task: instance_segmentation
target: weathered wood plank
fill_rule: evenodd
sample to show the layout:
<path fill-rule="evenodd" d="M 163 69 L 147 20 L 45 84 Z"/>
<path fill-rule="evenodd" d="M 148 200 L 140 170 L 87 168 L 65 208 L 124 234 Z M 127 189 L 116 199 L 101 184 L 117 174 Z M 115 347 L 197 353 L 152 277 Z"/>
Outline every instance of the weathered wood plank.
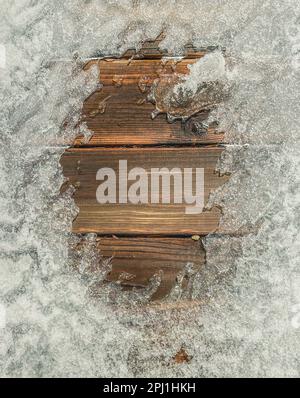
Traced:
<path fill-rule="evenodd" d="M 117 173 L 119 166 L 119 160 L 127 160 L 129 170 L 135 167 L 143 167 L 149 176 L 151 168 L 160 168 L 165 167 L 169 169 L 175 168 L 192 168 L 195 174 L 195 168 L 204 168 L 204 196 L 206 204 L 210 192 L 226 181 L 228 177 L 220 177 L 215 172 L 216 163 L 222 151 L 221 147 L 210 146 L 198 148 L 73 148 L 66 151 L 61 160 L 65 176 L 69 178 L 70 183 L 77 187 L 74 197 L 76 203 L 80 210 L 78 216 L 73 224 L 73 232 L 82 233 L 94 232 L 102 235 L 117 234 L 126 235 L 147 234 L 164 235 L 191 235 L 195 234 L 204 235 L 216 231 L 218 227 L 220 212 L 217 208 L 197 214 L 185 214 L 186 203 L 177 204 L 173 203 L 165 204 L 160 203 L 134 204 L 129 203 L 123 204 L 118 203 L 114 204 L 99 204 L 96 199 L 96 190 L 101 182 L 95 180 L 98 169 L 105 167 L 112 168 Z M 171 192 L 173 192 L 174 184 L 173 178 L 171 178 Z M 150 203 L 150 182 L 148 196 Z"/>
<path fill-rule="evenodd" d="M 183 127 L 181 122 L 168 123 L 165 115 L 159 115 L 154 119 L 150 118 L 155 106 L 146 99 L 150 89 L 156 78 L 174 75 L 174 73 L 185 74 L 189 72 L 188 66 L 199 59 L 203 54 L 198 54 L 198 58 L 160 60 L 156 59 L 131 60 L 125 59 L 102 59 L 90 61 L 85 68 L 89 68 L 98 63 L 100 70 L 100 82 L 104 85 L 84 102 L 82 121 L 86 122 L 89 129 L 94 133 L 88 144 L 84 142 L 84 146 L 138 145 L 187 144 L 199 144 L 218 143 L 222 141 L 224 137 L 222 133 L 217 133 L 212 125 L 206 133 L 199 134 L 192 131 L 192 126 Z M 82 136 L 75 141 L 75 146 L 83 146 Z"/>
<path fill-rule="evenodd" d="M 167 49 L 161 48 L 161 43 L 165 36 L 163 32 L 154 40 L 146 40 L 142 43 L 141 47 L 138 51 L 134 49 L 129 49 L 121 56 L 125 58 L 130 58 L 135 57 L 133 58 L 154 59 L 159 59 L 165 56 L 175 55 L 170 53 Z M 182 55 L 183 55 L 187 58 L 198 58 L 202 56 L 206 51 L 198 49 L 191 44 L 187 44 L 184 48 Z"/>
<path fill-rule="evenodd" d="M 194 241 L 190 238 L 164 238 L 142 237 L 121 238 L 111 237 L 103 237 L 98 240 L 97 246 L 101 254 L 105 259 L 111 257 L 112 271 L 108 277 L 108 281 L 116 281 L 121 280 L 121 285 L 127 288 L 143 288 L 147 286 L 151 277 L 156 274 L 162 271 L 162 278 L 160 286 L 151 299 L 158 300 L 166 296 L 175 284 L 177 275 L 186 267 L 187 263 L 192 264 L 194 272 L 198 271 L 204 264 L 205 260 L 205 253 L 200 241 Z M 122 280 L 123 273 L 131 274 L 133 276 L 128 280 Z M 187 289 L 188 280 L 186 277 L 183 282 L 183 289 Z"/>

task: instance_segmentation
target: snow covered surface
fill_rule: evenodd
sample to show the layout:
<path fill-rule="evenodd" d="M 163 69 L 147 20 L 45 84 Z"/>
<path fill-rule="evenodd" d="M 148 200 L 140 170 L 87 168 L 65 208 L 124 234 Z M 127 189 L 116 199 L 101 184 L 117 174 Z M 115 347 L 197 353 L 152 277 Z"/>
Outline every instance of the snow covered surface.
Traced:
<path fill-rule="evenodd" d="M 298 0 L 160 0 L 156 1 L 72 0 L 0 0 L 1 19 L 0 34 L 0 132 L 0 317 L 0 369 L 1 376 L 234 376 L 299 376 L 300 284 L 299 266 L 300 256 L 300 135 L 299 128 L 300 4 Z M 147 38 L 154 38 L 163 30 L 167 33 L 161 45 L 179 55 L 187 41 L 199 47 L 212 46 L 226 50 L 222 53 L 218 50 L 192 67 L 185 89 L 193 93 L 205 79 L 224 79 L 231 95 L 210 115 L 225 132 L 229 143 L 219 165 L 220 171 L 233 173 L 229 183 L 215 194 L 211 201 L 224 207 L 222 224 L 235 230 L 250 229 L 258 231 L 245 237 L 208 236 L 205 240 L 208 264 L 193 286 L 193 297 L 210 299 L 206 306 L 174 311 L 140 310 L 125 310 L 112 311 L 105 291 L 99 298 L 90 295 L 92 285 L 103 279 L 106 263 L 95 274 L 89 271 L 100 261 L 93 249 L 94 236 L 88 236 L 81 258 L 73 258 L 67 248 L 77 240 L 70 232 L 72 220 L 77 211 L 70 192 L 60 196 L 59 191 L 63 178 L 59 160 L 64 145 L 69 145 L 78 132 L 77 121 L 84 98 L 96 88 L 99 70 L 95 69 L 87 74 L 81 70 L 82 59 L 96 55 L 117 54 Z M 176 364 L 171 359 L 183 345 L 192 359 L 188 364 Z M 120 295 L 124 303 L 137 300 Z M 68 129 L 61 128 L 67 119 Z M 74 262 L 81 272 L 74 271 Z"/>

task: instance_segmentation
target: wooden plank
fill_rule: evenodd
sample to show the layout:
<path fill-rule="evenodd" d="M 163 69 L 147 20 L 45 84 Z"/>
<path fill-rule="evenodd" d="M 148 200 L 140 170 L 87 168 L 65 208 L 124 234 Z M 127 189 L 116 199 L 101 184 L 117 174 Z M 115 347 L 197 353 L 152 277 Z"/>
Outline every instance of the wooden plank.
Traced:
<path fill-rule="evenodd" d="M 139 50 L 133 49 L 129 49 L 121 56 L 124 58 L 147 59 L 160 59 L 165 56 L 176 55 L 171 53 L 167 49 L 159 48 L 163 46 L 160 45 L 162 41 L 165 37 L 163 31 L 157 38 L 152 40 L 150 39 L 143 42 Z M 195 48 L 192 44 L 187 44 L 184 48 L 182 55 L 188 58 L 198 58 L 202 56 L 208 49 L 199 49 Z"/>
<path fill-rule="evenodd" d="M 154 275 L 162 271 L 162 278 L 160 286 L 151 299 L 156 300 L 162 299 L 169 293 L 176 282 L 176 278 L 184 269 L 189 262 L 191 264 L 195 273 L 204 265 L 205 259 L 205 253 L 200 241 L 195 241 L 190 238 L 167 238 L 137 237 L 125 238 L 103 237 L 98 240 L 97 246 L 102 256 L 106 259 L 111 258 L 112 270 L 107 281 L 116 281 L 121 280 L 121 285 L 125 288 L 145 288 L 149 283 L 150 278 Z M 188 278 L 183 279 L 183 289 L 187 294 Z M 125 273 L 132 275 L 132 278 L 128 280 L 122 280 L 122 276 Z"/>
<path fill-rule="evenodd" d="M 108 58 L 90 61 L 86 66 L 86 70 L 97 63 L 100 70 L 100 82 L 104 85 L 84 102 L 82 121 L 86 122 L 89 129 L 94 133 L 88 144 L 83 142 L 82 137 L 78 137 L 75 142 L 75 146 L 145 145 L 180 144 L 199 144 L 218 143 L 223 140 L 224 135 L 216 132 L 213 126 L 209 128 L 207 133 L 195 133 L 191 122 L 183 126 L 180 121 L 168 123 L 164 114 L 159 115 L 154 119 L 150 118 L 155 106 L 147 100 L 150 88 L 155 79 L 174 75 L 174 73 L 185 74 L 189 72 L 188 66 L 197 61 L 202 54 L 198 54 L 198 58 L 160 60 L 158 59 L 129 60 L 124 58 L 118 59 Z M 205 112 L 198 117 L 205 118 Z"/>
<path fill-rule="evenodd" d="M 72 148 L 66 151 L 61 160 L 65 176 L 69 178 L 70 183 L 77 187 L 74 197 L 76 203 L 80 210 L 78 215 L 73 224 L 73 232 L 80 233 L 94 232 L 103 235 L 117 234 L 126 235 L 147 235 L 151 234 L 158 235 L 192 235 L 196 234 L 203 235 L 216 231 L 218 227 L 220 212 L 217 208 L 197 214 L 185 214 L 186 203 L 177 204 L 173 203 L 165 204 L 160 203 L 134 204 L 129 203 L 123 204 L 99 204 L 96 199 L 96 191 L 101 181 L 96 181 L 96 174 L 99 169 L 105 167 L 112 168 L 117 174 L 119 166 L 119 160 L 128 160 L 128 171 L 134 167 L 143 167 L 149 175 L 151 168 L 188 168 L 204 168 L 204 196 L 206 204 L 210 192 L 226 181 L 228 177 L 220 177 L 215 172 L 216 163 L 222 151 L 221 147 L 210 146 L 199 148 Z M 173 179 L 171 179 L 171 192 L 173 192 Z"/>
<path fill-rule="evenodd" d="M 85 70 L 98 64 L 100 72 L 99 82 L 103 85 L 84 102 L 81 121 L 86 122 L 93 135 L 89 142 L 83 142 L 81 137 L 76 138 L 73 148 L 66 151 L 61 160 L 64 174 L 76 188 L 74 198 L 79 209 L 79 213 L 73 224 L 73 232 L 83 234 L 93 232 L 98 233 L 97 248 L 104 259 L 111 259 L 112 269 L 105 282 L 117 282 L 126 290 L 147 288 L 152 277 L 160 272 L 162 278 L 160 286 L 151 298 L 150 309 L 154 303 L 161 310 L 178 310 L 193 305 L 197 308 L 201 303 L 192 300 L 188 293 L 188 284 L 192 279 L 194 274 L 205 265 L 205 251 L 200 241 L 178 235 L 205 235 L 218 229 L 220 210 L 215 208 L 199 214 L 185 214 L 185 204 L 118 204 L 99 204 L 96 200 L 96 190 L 101 181 L 96 181 L 96 174 L 99 168 L 108 167 L 117 171 L 119 160 L 128 160 L 128 171 L 134 167 L 143 167 L 149 174 L 152 167 L 205 168 L 205 203 L 213 190 L 226 181 L 228 177 L 220 177 L 214 171 L 223 148 L 215 146 L 192 147 L 201 144 L 217 144 L 223 141 L 223 134 L 216 133 L 215 126 L 210 126 L 206 134 L 193 132 L 193 123 L 183 124 L 181 122 L 169 123 L 164 114 L 152 119 L 151 115 L 155 107 L 148 98 L 152 85 L 156 80 L 189 73 L 189 66 L 207 53 L 187 45 L 183 58 L 172 58 L 168 52 L 158 47 L 164 35 L 160 35 L 156 40 L 144 42 L 140 51 L 129 50 L 120 58 L 106 58 L 90 60 L 85 66 Z M 183 294 L 179 301 L 173 302 L 164 300 L 172 290 L 178 280 L 182 280 Z M 185 271 L 188 263 L 193 265 L 193 271 L 189 276 Z M 198 120 L 205 120 L 208 110 L 197 115 Z M 124 148 L 124 146 L 140 146 L 140 148 Z M 186 359 L 180 351 L 179 360 Z M 171 193 L 174 186 L 171 179 Z"/>

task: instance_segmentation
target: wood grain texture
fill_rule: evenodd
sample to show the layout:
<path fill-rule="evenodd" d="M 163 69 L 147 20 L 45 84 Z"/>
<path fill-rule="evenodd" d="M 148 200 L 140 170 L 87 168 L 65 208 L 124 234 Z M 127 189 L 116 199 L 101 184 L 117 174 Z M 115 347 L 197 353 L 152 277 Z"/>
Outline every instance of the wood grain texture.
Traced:
<path fill-rule="evenodd" d="M 205 235 L 218 229 L 220 210 L 215 208 L 200 214 L 185 215 L 185 204 L 110 204 L 100 205 L 96 200 L 96 189 L 101 182 L 96 180 L 96 171 L 102 167 L 110 167 L 117 171 L 119 160 L 128 159 L 128 169 L 135 167 L 143 167 L 149 173 L 150 167 L 167 168 L 201 167 L 205 168 L 205 202 L 207 202 L 209 193 L 226 181 L 227 177 L 220 177 L 214 172 L 222 147 L 201 145 L 223 143 L 224 135 L 216 132 L 215 126 L 210 126 L 206 134 L 197 134 L 192 131 L 191 124 L 184 126 L 181 122 L 169 123 L 164 114 L 152 119 L 151 114 L 156 107 L 147 99 L 151 86 L 156 79 L 177 74 L 189 74 L 189 66 L 205 55 L 209 49 L 202 51 L 187 45 L 181 58 L 176 58 L 159 46 L 165 35 L 161 34 L 156 40 L 146 40 L 138 51 L 130 49 L 123 54 L 122 58 L 100 58 L 91 60 L 85 66 L 85 70 L 98 65 L 100 73 L 99 82 L 103 85 L 84 102 L 81 120 L 85 122 L 93 134 L 89 142 L 83 142 L 82 137 L 77 137 L 73 148 L 66 151 L 61 160 L 64 174 L 76 188 L 74 198 L 80 212 L 73 223 L 73 232 L 83 234 L 93 232 L 98 233 L 97 248 L 105 260 L 111 258 L 112 270 L 107 277 L 107 282 L 120 282 L 124 289 L 141 289 L 147 287 L 151 277 L 162 271 L 162 282 L 148 305 L 151 311 L 154 305 L 156 309 L 175 311 L 193 307 L 197 309 L 201 303 L 191 300 L 186 294 L 177 302 L 163 301 L 174 286 L 178 276 L 185 268 L 187 263 L 191 263 L 195 272 L 205 265 L 205 252 L 200 240 L 192 240 L 190 235 Z M 133 275 L 128 280 L 122 277 L 123 273 Z M 188 280 L 183 278 L 183 289 L 187 288 Z M 180 361 L 187 358 L 180 350 Z M 206 111 L 197 116 L 206 119 Z M 143 311 L 148 307 L 144 304 Z"/>
<path fill-rule="evenodd" d="M 73 224 L 73 232 L 80 233 L 94 232 L 103 235 L 110 234 L 133 235 L 146 235 L 150 234 L 167 236 L 196 234 L 205 235 L 217 230 L 221 211 L 217 208 L 197 214 L 185 214 L 186 203 L 154 204 L 99 204 L 96 199 L 96 191 L 101 181 L 96 181 L 96 174 L 99 168 L 109 167 L 118 172 L 119 160 L 128 160 L 128 171 L 134 167 L 143 167 L 149 173 L 151 168 L 159 168 L 166 167 L 170 169 L 174 167 L 181 168 L 204 168 L 205 172 L 204 179 L 205 204 L 211 192 L 226 181 L 228 177 L 220 177 L 214 172 L 216 164 L 223 148 L 210 146 L 198 148 L 73 148 L 66 151 L 61 160 L 65 177 L 69 178 L 70 183 L 78 187 L 73 198 L 79 208 L 79 213 Z M 171 179 L 171 193 L 173 190 L 173 179 Z"/>
<path fill-rule="evenodd" d="M 154 119 L 150 118 L 155 106 L 146 99 L 151 86 L 156 79 L 176 74 L 185 74 L 189 72 L 188 66 L 197 61 L 203 54 L 198 53 L 197 58 L 159 60 L 161 59 L 141 59 L 133 60 L 108 58 L 90 61 L 86 66 L 87 69 L 96 64 L 100 70 L 100 81 L 103 86 L 88 98 L 84 103 L 82 121 L 86 122 L 89 129 L 93 132 L 93 136 L 88 143 L 83 144 L 82 137 L 78 137 L 75 142 L 75 146 L 147 145 L 178 144 L 197 144 L 220 143 L 224 138 L 223 134 L 217 133 L 213 127 L 209 128 L 207 133 L 195 133 L 189 128 L 184 128 L 181 122 L 168 123 L 164 114 L 158 116 Z"/>
<path fill-rule="evenodd" d="M 162 270 L 162 280 L 158 289 L 152 297 L 152 300 L 159 300 L 166 296 L 174 285 L 178 274 L 183 271 L 187 263 L 192 263 L 194 271 L 198 271 L 205 263 L 205 253 L 200 241 L 194 241 L 190 238 L 168 238 L 138 237 L 124 238 L 104 237 L 99 239 L 97 247 L 104 258 L 111 258 L 112 270 L 108 278 L 109 281 L 115 281 L 119 280 L 122 273 L 128 273 L 132 275 L 132 279 L 123 282 L 120 284 L 126 288 L 142 288 L 147 286 L 151 277 Z M 187 279 L 183 284 L 183 288 L 187 287 Z"/>

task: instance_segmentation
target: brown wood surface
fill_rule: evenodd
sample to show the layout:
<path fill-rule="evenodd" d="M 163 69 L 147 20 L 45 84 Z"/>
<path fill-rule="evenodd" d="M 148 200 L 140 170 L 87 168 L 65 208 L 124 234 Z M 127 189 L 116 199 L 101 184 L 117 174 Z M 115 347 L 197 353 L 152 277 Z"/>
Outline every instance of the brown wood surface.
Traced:
<path fill-rule="evenodd" d="M 164 37 L 162 33 L 157 39 L 145 41 L 139 50 L 129 50 L 120 58 L 102 58 L 91 60 L 85 66 L 85 70 L 98 64 L 100 73 L 99 81 L 103 85 L 85 101 L 82 112 L 82 121 L 86 122 L 93 134 L 89 142 L 84 142 L 81 136 L 77 138 L 73 147 L 66 151 L 61 160 L 64 174 L 76 188 L 75 201 L 79 209 L 79 213 L 73 224 L 73 232 L 82 234 L 93 232 L 98 233 L 97 247 L 105 260 L 111 258 L 112 270 L 106 281 L 119 281 L 124 289 L 141 289 L 147 286 L 151 277 L 162 270 L 162 280 L 158 289 L 151 299 L 156 309 L 173 310 L 184 308 L 198 307 L 201 303 L 191 300 L 186 294 L 176 303 L 162 301 L 175 285 L 177 277 L 184 269 L 187 263 L 192 263 L 195 272 L 205 265 L 205 253 L 198 235 L 205 235 L 218 229 L 220 211 L 215 208 L 200 214 L 186 215 L 184 211 L 185 205 L 163 204 L 133 205 L 101 205 L 96 202 L 96 189 L 100 182 L 96 180 L 96 171 L 102 167 L 111 167 L 117 170 L 119 159 L 128 159 L 128 169 L 135 167 L 144 167 L 148 172 L 151 167 L 193 167 L 205 167 L 205 202 L 210 192 L 226 181 L 227 177 L 220 177 L 213 171 L 223 148 L 215 146 L 224 140 L 224 134 L 216 133 L 215 126 L 210 126 L 206 134 L 197 134 L 186 128 L 178 121 L 170 124 L 163 113 L 152 120 L 151 115 L 155 107 L 147 98 L 152 84 L 157 79 L 175 74 L 189 74 L 189 66 L 203 56 L 209 49 L 203 51 L 187 45 L 181 59 L 176 58 L 158 45 Z M 133 276 L 127 280 L 122 279 L 123 272 Z M 183 287 L 187 288 L 187 280 L 184 278 Z M 196 235 L 193 240 L 190 235 Z"/>
<path fill-rule="evenodd" d="M 79 213 L 73 224 L 73 231 L 77 233 L 95 232 L 101 235 L 110 234 L 133 235 L 139 234 L 146 235 L 150 234 L 165 235 L 191 235 L 195 234 L 204 235 L 215 231 L 218 227 L 220 212 L 217 208 L 197 214 L 185 214 L 185 203 L 179 204 L 140 204 L 134 205 L 130 203 L 124 204 L 99 204 L 96 200 L 96 190 L 101 182 L 96 180 L 97 170 L 104 167 L 109 167 L 117 172 L 119 165 L 119 159 L 128 161 L 128 170 L 134 167 L 143 167 L 148 173 L 152 167 L 183 168 L 205 168 L 204 178 L 205 198 L 206 203 L 211 191 L 226 181 L 227 177 L 220 177 L 214 172 L 216 164 L 223 148 L 210 146 L 199 148 L 73 148 L 66 151 L 61 160 L 65 176 L 69 178 L 70 183 L 77 187 L 74 198 L 79 209 Z"/>
<path fill-rule="evenodd" d="M 88 143 L 83 143 L 82 137 L 78 137 L 75 142 L 75 146 L 148 145 L 177 144 L 200 144 L 217 143 L 223 141 L 223 134 L 217 133 L 213 127 L 209 128 L 207 133 L 195 133 L 183 127 L 181 122 L 167 123 L 166 115 L 162 114 L 153 119 L 151 117 L 152 112 L 156 107 L 146 99 L 150 89 L 155 79 L 177 73 L 186 75 L 189 71 L 188 66 L 199 58 L 191 58 L 179 60 L 171 59 L 163 61 L 159 59 L 141 59 L 128 61 L 128 59 L 110 59 L 106 58 L 101 60 L 92 60 L 85 67 L 89 68 L 96 64 L 100 67 L 100 82 L 104 85 L 84 102 L 82 120 L 86 122 L 89 129 L 94 133 Z"/>
<path fill-rule="evenodd" d="M 164 33 L 162 33 L 155 39 L 145 40 L 142 44 L 138 50 L 134 49 L 128 49 L 122 56 L 122 58 L 148 59 L 158 59 L 164 57 L 162 56 L 179 55 L 177 54 L 173 54 L 165 48 L 161 42 L 165 37 Z M 187 44 L 184 48 L 182 54 L 179 54 L 188 58 L 198 58 L 202 56 L 206 53 L 208 49 L 203 49 L 203 50 L 195 48 L 192 44 Z"/>
<path fill-rule="evenodd" d="M 153 295 L 152 300 L 157 300 L 162 298 L 170 292 L 176 281 L 177 276 L 185 267 L 187 263 L 193 263 L 193 269 L 196 273 L 204 264 L 205 260 L 205 253 L 200 241 L 195 241 L 190 238 L 172 238 L 134 237 L 128 238 L 104 237 L 99 239 L 98 246 L 100 252 L 104 258 L 111 258 L 112 270 L 108 278 L 109 281 L 115 281 L 119 280 L 123 272 L 128 273 L 132 275 L 132 279 L 122 282 L 121 285 L 128 288 L 143 288 L 147 286 L 151 277 L 156 273 L 162 270 L 162 280 L 158 289 Z M 187 280 L 185 280 L 183 288 L 187 286 Z"/>

